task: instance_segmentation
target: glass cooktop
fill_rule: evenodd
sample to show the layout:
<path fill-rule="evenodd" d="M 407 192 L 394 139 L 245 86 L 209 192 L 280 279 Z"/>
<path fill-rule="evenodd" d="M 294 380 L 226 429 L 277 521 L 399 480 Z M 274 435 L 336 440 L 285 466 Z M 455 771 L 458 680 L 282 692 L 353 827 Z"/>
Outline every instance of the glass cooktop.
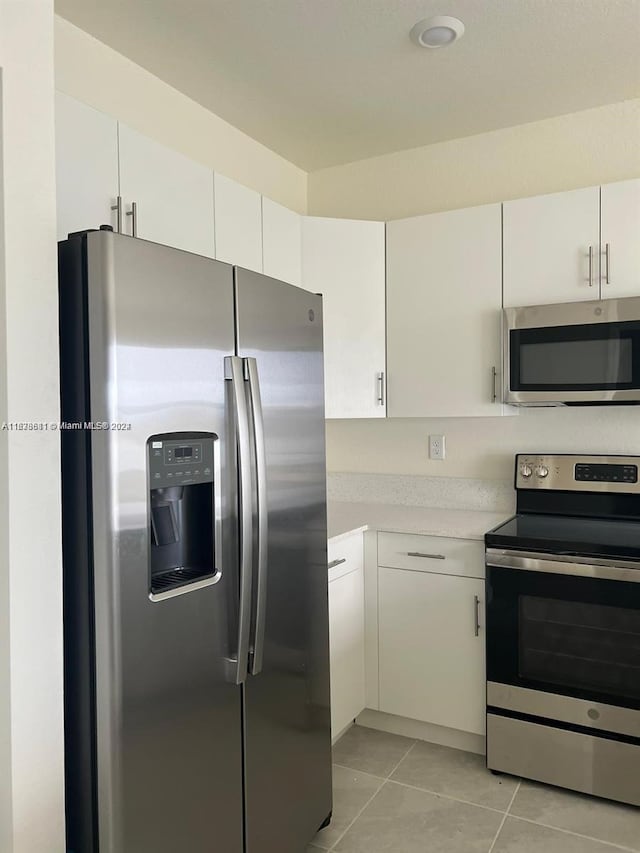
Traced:
<path fill-rule="evenodd" d="M 485 543 L 487 547 L 546 552 L 546 553 L 590 556 L 617 557 L 640 560 L 640 521 L 533 514 L 519 514 L 485 535 Z"/>

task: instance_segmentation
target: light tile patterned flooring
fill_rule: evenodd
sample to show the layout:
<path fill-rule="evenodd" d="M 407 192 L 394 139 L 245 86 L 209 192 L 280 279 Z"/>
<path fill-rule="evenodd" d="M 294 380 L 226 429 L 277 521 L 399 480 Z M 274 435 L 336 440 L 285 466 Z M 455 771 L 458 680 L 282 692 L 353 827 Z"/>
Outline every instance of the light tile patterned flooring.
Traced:
<path fill-rule="evenodd" d="M 331 850 L 337 853 L 613 853 L 617 850 L 640 852 L 640 808 L 620 805 L 507 776 L 495 776 L 487 771 L 481 756 L 356 726 L 350 729 L 334 747 L 334 807 L 332 824 L 317 835 L 307 853 Z"/>

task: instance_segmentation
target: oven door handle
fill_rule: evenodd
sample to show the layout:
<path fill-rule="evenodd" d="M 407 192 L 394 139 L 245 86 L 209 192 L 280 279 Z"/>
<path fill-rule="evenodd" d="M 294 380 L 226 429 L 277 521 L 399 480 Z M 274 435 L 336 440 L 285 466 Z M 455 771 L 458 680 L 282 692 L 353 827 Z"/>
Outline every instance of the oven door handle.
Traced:
<path fill-rule="evenodd" d="M 640 583 L 640 562 L 634 561 L 621 562 L 604 558 L 572 557 L 560 555 L 556 556 L 534 552 L 526 552 L 487 548 L 486 553 L 486 566 L 544 573 L 568 575 L 598 579 Z"/>

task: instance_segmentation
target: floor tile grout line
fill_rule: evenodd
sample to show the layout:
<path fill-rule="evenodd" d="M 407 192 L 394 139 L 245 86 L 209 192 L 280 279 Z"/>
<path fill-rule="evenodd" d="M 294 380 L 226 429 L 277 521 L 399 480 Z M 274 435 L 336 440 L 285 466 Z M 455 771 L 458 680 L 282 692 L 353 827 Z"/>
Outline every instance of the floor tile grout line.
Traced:
<path fill-rule="evenodd" d="M 384 777 L 379 777 L 372 774 L 367 774 L 366 771 L 358 770 L 341 765 L 334 761 L 332 763 L 339 767 L 353 772 L 364 773 L 378 780 L 382 783 L 367 801 L 349 824 L 344 831 L 328 849 L 326 853 L 331 853 L 344 837 L 367 807 L 373 799 L 380 791 L 389 780 L 390 776 Z M 391 774 L 395 772 L 396 770 L 416 745 L 418 741 L 414 739 L 411 745 L 393 768 Z"/>
<path fill-rule="evenodd" d="M 523 781 L 519 779 L 506 811 L 503 816 L 497 831 L 487 853 L 492 853 L 509 814 L 511 808 Z"/>
<path fill-rule="evenodd" d="M 415 786 L 395 779 L 390 778 L 384 781 L 386 781 L 414 790 L 463 804 L 473 806 L 506 816 L 506 813 L 504 809 L 497 808 L 463 799 L 441 792 Z"/>
<path fill-rule="evenodd" d="M 508 814 L 505 817 L 525 822 L 586 840 L 593 841 L 618 850 L 626 851 L 626 853 L 638 853 L 638 849 L 629 847 L 599 838 L 579 833 L 554 825 L 544 823 L 528 818 L 513 814 Z"/>
<path fill-rule="evenodd" d="M 333 766 L 353 772 L 363 774 L 382 781 L 386 781 L 387 777 L 381 776 L 375 774 L 369 773 L 360 769 L 351 767 L 347 765 L 342 764 L 338 763 L 340 762 L 332 761 Z"/>
<path fill-rule="evenodd" d="M 355 823 L 367 807 L 375 797 L 382 789 L 388 780 L 376 777 L 381 783 L 378 787 L 368 799 L 353 819 L 339 836 L 328 849 L 327 853 L 335 850 L 336 845 L 340 843 L 340 842 Z"/>
<path fill-rule="evenodd" d="M 386 779 L 387 781 L 391 779 L 392 776 L 403 762 L 407 758 L 419 741 L 415 740 L 414 741 L 403 756 L 393 768 L 387 776 Z"/>
<path fill-rule="evenodd" d="M 361 773 L 375 779 L 382 781 L 388 781 L 415 790 L 441 797 L 468 805 L 474 806 L 501 814 L 506 814 L 505 809 L 490 806 L 457 797 L 443 792 L 421 787 L 395 779 L 391 777 L 382 777 L 354 768 L 346 766 L 334 761 L 334 766 L 353 772 Z M 403 758 L 392 772 L 395 772 L 404 759 Z M 413 747 L 408 750 L 406 758 Z M 521 780 L 518 780 L 518 787 L 519 787 Z"/>
<path fill-rule="evenodd" d="M 510 801 L 506 811 L 506 815 L 509 816 L 517 795 L 522 785 L 523 780 L 519 777 L 517 784 L 516 789 Z"/>

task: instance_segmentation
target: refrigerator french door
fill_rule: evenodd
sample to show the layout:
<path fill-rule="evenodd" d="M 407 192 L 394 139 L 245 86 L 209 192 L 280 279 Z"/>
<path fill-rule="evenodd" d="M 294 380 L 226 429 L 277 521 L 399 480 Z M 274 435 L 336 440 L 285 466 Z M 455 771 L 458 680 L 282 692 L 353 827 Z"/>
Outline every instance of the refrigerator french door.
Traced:
<path fill-rule="evenodd" d="M 321 299 L 296 288 L 195 255 L 105 231 L 71 237 L 60 245 L 60 314 L 62 401 L 67 853 L 214 853 L 299 853 L 331 812 Z M 279 825 L 277 841 L 269 825 Z"/>

